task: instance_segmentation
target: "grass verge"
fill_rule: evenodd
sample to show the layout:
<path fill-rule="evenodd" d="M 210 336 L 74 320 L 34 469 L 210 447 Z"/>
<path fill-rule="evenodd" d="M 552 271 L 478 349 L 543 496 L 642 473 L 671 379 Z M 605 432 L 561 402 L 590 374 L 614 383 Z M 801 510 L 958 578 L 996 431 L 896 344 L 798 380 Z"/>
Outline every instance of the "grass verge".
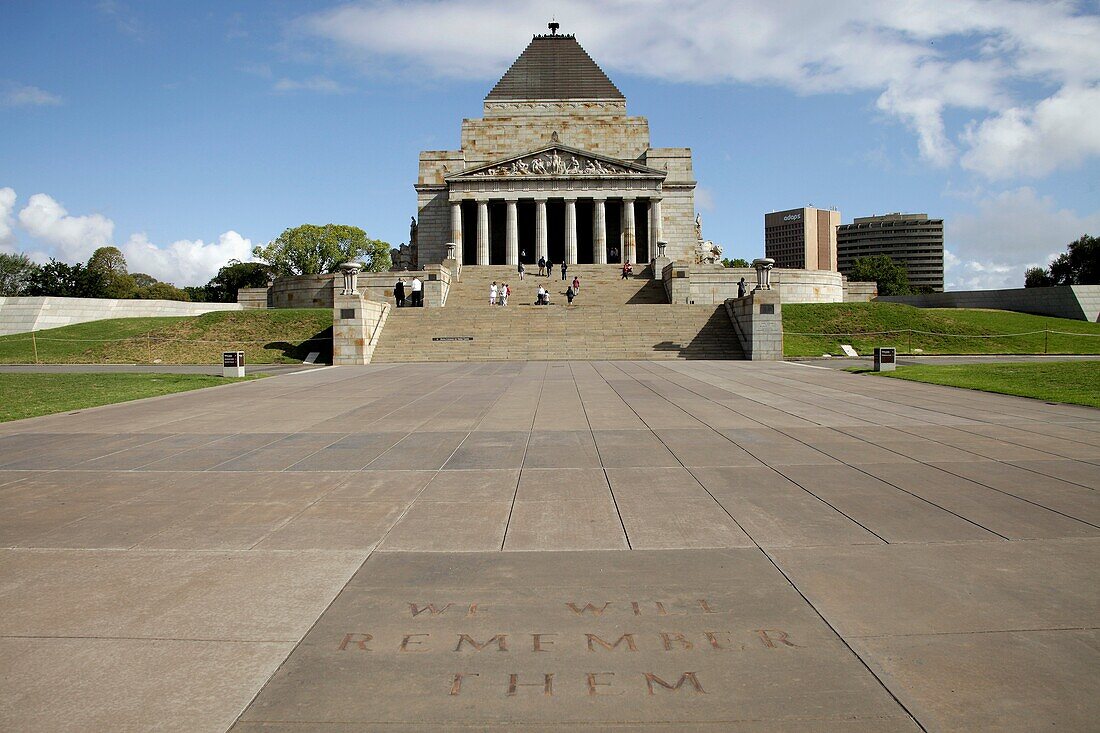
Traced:
<path fill-rule="evenodd" d="M 858 368 L 851 371 L 870 373 L 892 378 L 1033 398 L 1045 401 L 1075 404 L 1100 408 L 1100 361 L 1063 362 L 900 366 L 893 372 L 876 372 Z"/>
<path fill-rule="evenodd" d="M 967 309 L 930 309 L 892 303 L 783 304 L 784 354 L 790 357 L 841 354 L 840 344 L 851 344 L 859 353 L 870 354 L 875 346 L 894 346 L 902 353 L 949 354 L 1100 354 L 1100 324 L 1083 321 L 993 310 Z"/>
<path fill-rule="evenodd" d="M 35 363 L 35 346 L 37 350 L 37 362 L 45 364 L 104 363 L 142 364 L 157 363 L 176 364 L 220 364 L 222 351 L 244 350 L 248 364 L 299 363 L 312 351 L 321 352 L 320 362 L 332 362 L 332 309 L 279 309 L 269 310 L 214 312 L 195 317 L 131 318 L 89 322 L 35 332 L 33 341 L 29 333 L 0 336 L 0 363 Z"/>
<path fill-rule="evenodd" d="M 0 375 L 0 422 L 26 418 L 169 394 L 257 378 L 252 375 L 238 380 L 204 375 L 146 374 L 115 373 L 111 374 L 57 374 L 13 373 Z"/>

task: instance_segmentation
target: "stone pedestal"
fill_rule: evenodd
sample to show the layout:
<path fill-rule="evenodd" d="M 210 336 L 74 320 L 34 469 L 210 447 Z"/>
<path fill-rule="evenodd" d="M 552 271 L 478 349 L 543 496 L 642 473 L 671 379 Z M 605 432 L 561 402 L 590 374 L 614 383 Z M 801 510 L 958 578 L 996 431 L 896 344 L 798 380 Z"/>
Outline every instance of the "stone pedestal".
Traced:
<path fill-rule="evenodd" d="M 751 360 L 783 360 L 783 332 L 780 294 L 778 290 L 763 290 L 757 289 L 742 298 L 725 300 L 725 305 L 746 357 Z"/>
<path fill-rule="evenodd" d="M 362 365 L 369 364 L 391 306 L 381 303 L 364 299 L 360 294 L 348 295 L 340 294 L 335 297 L 333 316 L 333 365 Z"/>

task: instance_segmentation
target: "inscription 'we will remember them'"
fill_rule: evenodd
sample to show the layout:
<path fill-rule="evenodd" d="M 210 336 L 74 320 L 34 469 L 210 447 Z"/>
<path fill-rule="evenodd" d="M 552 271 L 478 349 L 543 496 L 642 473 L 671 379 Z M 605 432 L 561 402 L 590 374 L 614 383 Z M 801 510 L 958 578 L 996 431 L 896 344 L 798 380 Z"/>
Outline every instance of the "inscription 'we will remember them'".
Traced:
<path fill-rule="evenodd" d="M 440 654 L 461 660 L 439 685 L 441 695 L 498 694 L 513 698 L 525 688 L 531 693 L 554 697 L 558 671 L 531 673 L 485 673 L 468 667 L 482 654 L 533 655 L 552 660 L 555 654 L 603 662 L 636 658 L 653 662 L 653 668 L 627 673 L 604 671 L 605 663 L 592 670 L 578 670 L 581 693 L 591 697 L 623 694 L 615 689 L 635 684 L 648 695 L 669 694 L 683 691 L 703 695 L 709 692 L 699 671 L 690 668 L 690 656 L 744 650 L 751 647 L 776 652 L 801 648 L 788 631 L 777 628 L 721 628 L 715 621 L 721 612 L 709 600 L 700 598 L 690 602 L 562 602 L 544 623 L 552 626 L 555 612 L 558 620 L 615 622 L 614 634 L 599 628 L 575 631 L 485 631 L 455 630 L 454 624 L 475 623 L 482 629 L 493 618 L 487 607 L 478 603 L 407 603 L 400 615 L 419 624 L 437 622 L 449 627 L 392 633 L 375 632 L 370 629 L 347 631 L 333 641 L 337 654 L 385 653 L 399 655 Z M 629 621 L 643 619 L 669 628 L 629 630 Z M 684 624 L 699 625 L 698 629 L 684 628 Z"/>

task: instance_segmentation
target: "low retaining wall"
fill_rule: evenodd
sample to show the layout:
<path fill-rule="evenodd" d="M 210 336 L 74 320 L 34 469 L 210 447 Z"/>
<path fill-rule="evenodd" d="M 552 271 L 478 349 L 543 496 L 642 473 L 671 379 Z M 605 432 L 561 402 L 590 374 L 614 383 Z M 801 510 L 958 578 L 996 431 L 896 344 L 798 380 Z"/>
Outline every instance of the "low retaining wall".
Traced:
<path fill-rule="evenodd" d="M 106 299 L 55 297 L 0 297 L 0 335 L 35 331 L 79 323 L 117 318 L 183 316 L 194 316 L 215 311 L 234 311 L 243 309 L 239 303 L 197 303 L 163 300 Z"/>
<path fill-rule="evenodd" d="M 746 297 L 727 299 L 724 304 L 747 360 L 783 360 L 783 336 L 781 294 L 775 289 L 768 291 L 763 290 L 750 292 Z"/>
<path fill-rule="evenodd" d="M 336 294 L 333 314 L 333 365 L 362 365 L 369 364 L 391 308 L 388 304 L 366 299 L 361 295 L 347 296 Z"/>
<path fill-rule="evenodd" d="M 269 303 L 271 308 L 332 308 L 334 304 L 334 285 L 338 279 L 341 287 L 343 280 L 341 275 L 331 274 L 310 275 L 276 278 L 270 289 Z"/>
<path fill-rule="evenodd" d="M 730 299 L 736 299 L 739 279 L 744 278 L 750 290 L 756 285 L 756 274 L 753 268 L 731 268 L 703 265 L 687 265 L 667 261 L 663 264 L 657 261 L 663 274 L 667 294 L 671 303 L 721 304 Z M 839 272 L 818 270 L 786 269 L 773 269 L 771 275 L 772 288 L 779 290 L 783 303 L 836 303 L 854 301 L 869 301 L 877 291 L 875 283 L 849 283 Z"/>
<path fill-rule="evenodd" d="M 929 308 L 975 308 L 1004 310 L 1096 322 L 1100 321 L 1100 285 L 1086 285 L 992 290 L 946 292 L 903 296 L 879 296 L 876 301 L 898 303 Z"/>

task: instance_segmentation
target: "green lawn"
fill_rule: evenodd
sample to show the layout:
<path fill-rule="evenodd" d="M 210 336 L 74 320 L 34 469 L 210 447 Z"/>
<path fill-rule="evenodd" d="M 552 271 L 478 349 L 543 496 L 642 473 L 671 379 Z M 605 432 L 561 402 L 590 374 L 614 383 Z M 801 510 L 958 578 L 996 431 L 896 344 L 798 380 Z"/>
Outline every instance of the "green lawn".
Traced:
<path fill-rule="evenodd" d="M 1100 324 L 1004 311 L 971 309 L 929 309 L 891 303 L 844 303 L 840 304 L 795 304 L 782 306 L 785 356 L 820 356 L 824 354 L 842 355 L 840 344 L 851 344 L 860 354 L 870 354 L 875 346 L 892 346 L 905 353 L 948 354 L 1100 354 Z"/>
<path fill-rule="evenodd" d="M 1100 407 L 1100 361 L 1075 361 L 1065 362 L 898 366 L 895 372 L 866 372 L 887 377 L 1033 398 L 1050 402 L 1058 402 Z"/>
<path fill-rule="evenodd" d="M 44 364 L 77 363 L 113 363 L 220 364 L 222 351 L 244 350 L 248 364 L 299 363 L 312 351 L 321 351 L 321 362 L 332 361 L 332 309 L 279 309 L 214 312 L 194 317 L 133 318 L 96 321 L 35 332 L 33 341 L 29 333 L 0 336 L 0 363 L 36 363 L 33 347 L 37 346 L 37 361 Z"/>
<path fill-rule="evenodd" d="M 68 374 L 9 373 L 0 375 L 0 422 L 82 409 L 97 406 L 174 393 L 258 378 L 251 376 L 240 379 L 228 379 L 216 376 L 198 375 L 115 373 L 105 374 Z"/>

